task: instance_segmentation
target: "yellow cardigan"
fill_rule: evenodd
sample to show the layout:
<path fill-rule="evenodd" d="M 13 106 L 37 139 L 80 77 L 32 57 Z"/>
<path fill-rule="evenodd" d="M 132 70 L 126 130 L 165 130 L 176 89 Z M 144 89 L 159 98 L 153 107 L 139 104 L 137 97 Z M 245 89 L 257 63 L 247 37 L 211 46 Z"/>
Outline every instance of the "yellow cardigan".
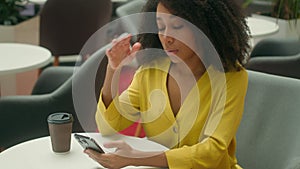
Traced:
<path fill-rule="evenodd" d="M 119 96 L 116 96 L 108 108 L 105 107 L 100 96 L 96 116 L 96 121 L 100 132 L 104 135 L 112 134 L 125 128 L 132 124 L 136 120 L 141 119 L 146 135 L 149 139 L 171 148 L 165 152 L 170 169 L 205 169 L 210 168 L 223 169 L 240 168 L 237 162 L 235 155 L 236 140 L 235 135 L 241 119 L 244 107 L 244 100 L 246 93 L 248 81 L 248 77 L 247 73 L 243 68 L 239 71 L 222 73 L 210 66 L 190 91 L 183 103 L 178 113 L 175 118 L 170 105 L 166 85 L 167 76 L 170 64 L 170 60 L 165 58 L 153 62 L 140 68 L 136 73 L 132 82 L 128 89 Z"/>

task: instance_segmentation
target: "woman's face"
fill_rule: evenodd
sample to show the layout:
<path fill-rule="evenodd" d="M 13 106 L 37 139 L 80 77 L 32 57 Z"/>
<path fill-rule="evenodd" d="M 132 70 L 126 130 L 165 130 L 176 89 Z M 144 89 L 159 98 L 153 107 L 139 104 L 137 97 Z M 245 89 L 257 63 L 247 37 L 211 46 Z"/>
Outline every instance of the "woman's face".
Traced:
<path fill-rule="evenodd" d="M 183 42 L 188 42 L 191 44 L 191 41 L 194 41 L 194 37 L 192 31 L 188 26 L 182 19 L 171 14 L 169 10 L 165 8 L 160 2 L 157 7 L 156 20 L 158 27 L 158 35 L 161 43 L 165 51 L 166 51 L 170 58 L 172 62 L 177 63 L 181 61 L 179 60 L 186 61 L 192 57 L 197 57 L 195 53 L 192 51 L 190 47 L 194 48 L 196 43 L 192 43 L 194 45 L 189 47 Z"/>

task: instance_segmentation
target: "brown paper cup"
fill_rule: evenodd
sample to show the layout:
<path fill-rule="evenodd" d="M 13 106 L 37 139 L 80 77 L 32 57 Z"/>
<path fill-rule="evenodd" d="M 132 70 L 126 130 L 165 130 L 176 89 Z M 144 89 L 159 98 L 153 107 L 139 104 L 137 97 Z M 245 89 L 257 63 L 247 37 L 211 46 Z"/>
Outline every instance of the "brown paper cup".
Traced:
<path fill-rule="evenodd" d="M 65 153 L 70 151 L 71 140 L 72 128 L 73 118 L 71 114 L 65 113 L 56 113 L 49 115 L 47 120 L 48 122 L 49 131 L 51 140 L 52 148 L 52 150 L 56 153 Z"/>

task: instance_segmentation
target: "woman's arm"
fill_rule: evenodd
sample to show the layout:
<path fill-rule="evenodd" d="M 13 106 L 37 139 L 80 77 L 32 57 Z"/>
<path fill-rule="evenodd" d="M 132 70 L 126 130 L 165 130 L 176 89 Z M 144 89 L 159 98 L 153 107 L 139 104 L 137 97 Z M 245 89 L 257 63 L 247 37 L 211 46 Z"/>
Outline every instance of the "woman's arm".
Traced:
<path fill-rule="evenodd" d="M 112 48 L 106 51 L 106 55 L 108 58 L 108 64 L 105 78 L 98 103 L 96 115 L 96 121 L 99 131 L 104 135 L 113 134 L 124 129 L 130 125 L 139 118 L 139 114 L 134 110 L 130 109 L 131 110 L 126 110 L 126 104 L 130 104 L 130 101 L 126 101 L 113 95 L 112 91 L 114 74 L 117 73 L 124 62 L 125 59 L 132 59 L 135 53 L 140 49 L 141 45 L 140 43 L 135 43 L 131 49 L 130 44 L 131 35 L 129 34 L 124 37 L 120 39 L 113 40 L 112 44 Z M 112 104 L 115 97 L 117 101 L 117 104 Z M 125 113 L 129 115 L 124 117 L 123 117 Z M 120 115 L 120 110 L 124 111 Z M 119 106 L 123 104 L 125 106 Z"/>
<path fill-rule="evenodd" d="M 113 97 L 111 93 L 112 79 L 115 72 L 119 67 L 121 67 L 124 60 L 129 57 L 134 57 L 134 53 L 138 51 L 140 49 L 141 45 L 140 43 L 135 43 L 132 47 L 131 49 L 130 45 L 130 41 L 133 35 L 129 34 L 122 37 L 122 34 L 120 38 L 112 40 L 112 48 L 106 50 L 106 55 L 108 58 L 108 64 L 105 79 L 102 90 L 102 100 L 107 108 L 112 101 Z"/>
<path fill-rule="evenodd" d="M 108 107 L 112 101 L 111 87 L 112 85 L 112 79 L 115 72 L 115 71 L 108 63 L 107 68 L 106 74 L 102 90 L 102 97 L 101 97 L 103 102 L 106 108 L 107 107 Z"/>
<path fill-rule="evenodd" d="M 103 96 L 103 91 L 101 91 L 99 101 L 97 106 L 97 110 L 95 118 L 97 125 L 98 129 L 102 135 L 108 135 L 113 134 L 126 128 L 136 121 L 140 118 L 140 90 L 139 88 L 141 84 L 141 74 L 137 71 L 129 87 L 119 96 L 114 97 L 108 107 L 106 107 L 102 98 Z M 108 90 L 110 89 L 105 89 Z"/>
<path fill-rule="evenodd" d="M 142 155 L 141 156 L 145 155 L 144 156 L 146 157 L 138 158 L 133 158 L 132 160 L 132 164 L 130 165 L 137 166 L 145 166 L 162 167 L 168 167 L 167 159 L 165 153 L 163 152 L 157 153 L 153 153 L 147 152 L 149 153 L 144 152 L 140 154 Z M 144 153 L 146 154 L 143 154 Z"/>

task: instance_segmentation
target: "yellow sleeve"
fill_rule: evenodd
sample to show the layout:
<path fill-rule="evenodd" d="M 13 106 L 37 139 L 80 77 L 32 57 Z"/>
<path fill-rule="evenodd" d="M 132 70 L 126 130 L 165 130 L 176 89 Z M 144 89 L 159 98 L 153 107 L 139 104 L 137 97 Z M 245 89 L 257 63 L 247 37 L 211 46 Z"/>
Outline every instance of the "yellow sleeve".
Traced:
<path fill-rule="evenodd" d="M 232 168 L 232 165 L 235 165 L 236 161 L 235 156 L 235 135 L 239 125 L 242 115 L 244 107 L 244 101 L 246 93 L 248 81 L 247 71 L 242 71 L 242 74 L 233 75 L 227 82 L 226 93 L 226 97 L 225 104 L 221 105 L 220 106 L 220 102 L 213 111 L 221 111 L 223 112 L 219 122 L 213 133 L 208 135 L 200 142 L 194 145 L 190 146 L 183 146 L 183 147 L 166 151 L 166 155 L 168 163 L 170 169 L 189 169 L 193 168 L 198 169 L 205 169 L 210 168 L 227 169 Z M 206 134 L 204 131 L 204 135 Z"/>
<path fill-rule="evenodd" d="M 118 98 L 118 96 L 114 98 L 111 104 L 107 107 L 104 104 L 102 98 L 102 91 L 101 91 L 96 113 L 96 121 L 98 129 L 102 135 L 106 135 L 113 134 L 122 130 L 126 128 L 136 121 L 140 118 L 139 107 L 139 82 L 140 80 L 138 75 L 135 75 L 132 82 L 128 88 L 128 89 L 123 92 Z"/>

